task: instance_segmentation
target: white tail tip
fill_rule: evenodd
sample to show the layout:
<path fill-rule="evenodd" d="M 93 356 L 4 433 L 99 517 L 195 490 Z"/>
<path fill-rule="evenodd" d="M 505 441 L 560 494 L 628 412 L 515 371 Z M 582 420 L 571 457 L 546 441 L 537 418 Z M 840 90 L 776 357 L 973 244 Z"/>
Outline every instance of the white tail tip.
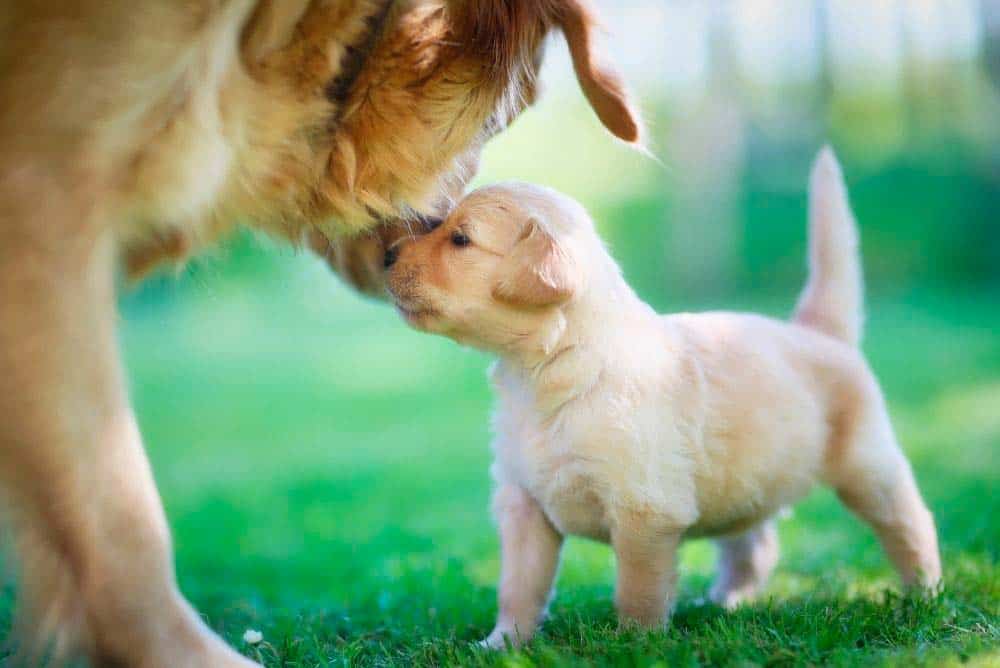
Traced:
<path fill-rule="evenodd" d="M 829 145 L 825 145 L 818 154 L 813 164 L 810 180 L 810 193 L 830 193 L 842 194 L 846 201 L 846 188 L 841 167 L 833 150 Z"/>
<path fill-rule="evenodd" d="M 841 168 L 830 146 L 825 146 L 815 159 L 810 179 L 809 208 L 809 280 L 800 298 L 795 317 L 796 321 L 852 344 L 857 344 L 861 333 L 862 287 L 861 267 L 858 252 L 858 235 Z"/>

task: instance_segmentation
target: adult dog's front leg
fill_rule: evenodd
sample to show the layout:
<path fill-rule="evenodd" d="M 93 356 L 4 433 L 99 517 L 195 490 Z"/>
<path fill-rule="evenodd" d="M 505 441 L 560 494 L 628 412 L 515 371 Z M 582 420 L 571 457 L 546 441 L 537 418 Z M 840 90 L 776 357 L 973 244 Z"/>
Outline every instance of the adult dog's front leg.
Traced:
<path fill-rule="evenodd" d="M 175 585 L 169 531 L 127 398 L 116 351 L 113 270 L 114 247 L 110 230 L 97 224 L 94 210 L 51 184 L 42 170 L 33 175 L 24 170 L 0 174 L 0 378 L 0 484 L 19 569 L 18 642 L 29 666 L 51 651 L 63 657 L 83 652 L 97 665 L 148 666 L 253 666 L 209 631 L 179 593 Z"/>
<path fill-rule="evenodd" d="M 483 642 L 484 646 L 494 649 L 501 649 L 508 643 L 516 646 L 530 639 L 535 631 L 548 601 L 557 569 L 560 550 L 563 539 L 549 521 L 536 501 L 517 485 L 503 485 L 496 493 L 494 504 L 500 531 L 502 554 L 501 576 L 498 592 L 499 613 L 495 628 Z"/>

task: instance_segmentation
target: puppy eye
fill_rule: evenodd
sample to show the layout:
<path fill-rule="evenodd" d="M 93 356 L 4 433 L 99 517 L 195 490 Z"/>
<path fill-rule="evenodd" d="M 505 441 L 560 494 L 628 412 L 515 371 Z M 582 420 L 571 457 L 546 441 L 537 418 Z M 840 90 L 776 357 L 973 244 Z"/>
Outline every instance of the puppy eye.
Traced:
<path fill-rule="evenodd" d="M 451 241 L 453 245 L 459 247 L 463 247 L 468 246 L 471 242 L 468 236 L 463 233 L 459 231 L 452 232 Z"/>
<path fill-rule="evenodd" d="M 438 217 L 425 217 L 422 219 L 425 227 L 428 231 L 432 231 L 438 228 L 443 223 L 443 219 Z"/>

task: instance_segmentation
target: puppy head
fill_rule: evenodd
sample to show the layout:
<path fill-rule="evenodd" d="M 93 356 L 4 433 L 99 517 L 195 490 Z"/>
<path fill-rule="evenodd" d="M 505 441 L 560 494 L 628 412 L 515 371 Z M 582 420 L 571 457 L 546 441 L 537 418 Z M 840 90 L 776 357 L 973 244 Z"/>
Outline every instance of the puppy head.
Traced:
<path fill-rule="evenodd" d="M 525 184 L 506 184 L 479 189 L 467 196 L 441 224 L 424 236 L 399 242 L 387 253 L 387 285 L 399 311 L 411 326 L 424 331 L 442 334 L 469 345 L 497 352 L 536 334 L 545 321 L 585 288 L 584 261 L 586 229 L 592 229 L 587 215 L 579 204 L 553 191 Z"/>

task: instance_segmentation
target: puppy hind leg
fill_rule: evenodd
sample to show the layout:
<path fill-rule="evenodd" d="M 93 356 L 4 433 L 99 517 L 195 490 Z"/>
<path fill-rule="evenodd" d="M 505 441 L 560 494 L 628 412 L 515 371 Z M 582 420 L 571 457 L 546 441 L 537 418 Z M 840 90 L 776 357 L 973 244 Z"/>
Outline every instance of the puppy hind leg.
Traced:
<path fill-rule="evenodd" d="M 732 609 L 756 595 L 764 587 L 779 559 L 779 541 L 775 521 L 771 518 L 741 534 L 721 538 L 716 541 L 719 550 L 718 573 L 709 594 L 712 601 L 725 608 Z"/>
<path fill-rule="evenodd" d="M 887 415 L 877 417 L 874 428 L 860 430 L 852 441 L 844 444 L 842 457 L 835 465 L 832 481 L 839 497 L 846 506 L 872 527 L 885 551 L 900 575 L 905 586 L 918 585 L 929 588 L 937 587 L 941 578 L 941 568 L 936 529 L 933 517 L 923 501 L 911 468 L 895 439 Z"/>

